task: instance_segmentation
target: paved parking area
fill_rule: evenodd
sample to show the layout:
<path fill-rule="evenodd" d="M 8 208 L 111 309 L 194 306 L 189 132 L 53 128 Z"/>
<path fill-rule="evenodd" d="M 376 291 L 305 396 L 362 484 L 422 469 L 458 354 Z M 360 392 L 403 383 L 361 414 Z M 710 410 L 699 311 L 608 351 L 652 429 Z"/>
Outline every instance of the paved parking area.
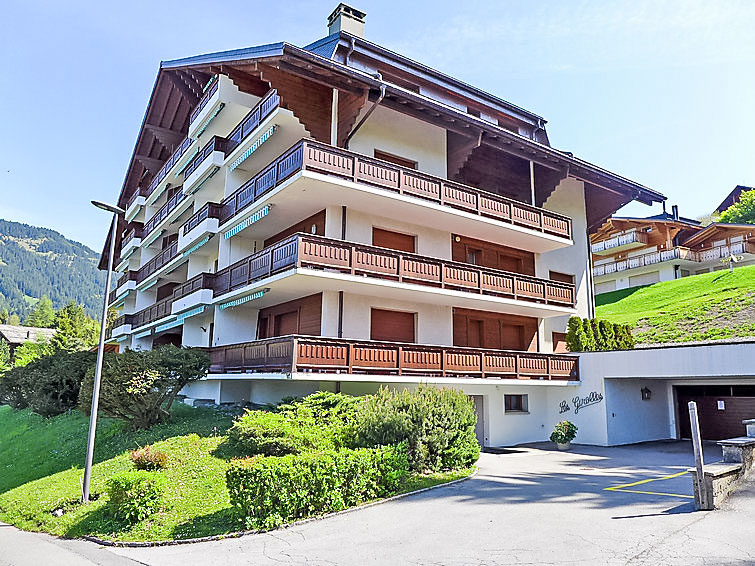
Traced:
<path fill-rule="evenodd" d="M 104 553 L 129 563 L 156 565 L 205 566 L 233 564 L 305 564 L 309 565 L 396 564 L 430 565 L 557 564 L 593 564 L 624 565 L 755 564 L 755 481 L 749 484 L 728 502 L 726 509 L 713 512 L 694 512 L 690 476 L 681 473 L 693 463 L 689 443 L 673 442 L 610 448 L 575 446 L 570 453 L 553 452 L 548 445 L 532 445 L 481 456 L 479 473 L 470 480 L 403 499 L 277 531 L 216 542 L 143 549 L 102 549 L 100 564 L 109 564 Z M 719 447 L 708 445 L 706 459 L 709 463 L 721 457 Z M 0 528 L 0 548 L 5 544 Z"/>

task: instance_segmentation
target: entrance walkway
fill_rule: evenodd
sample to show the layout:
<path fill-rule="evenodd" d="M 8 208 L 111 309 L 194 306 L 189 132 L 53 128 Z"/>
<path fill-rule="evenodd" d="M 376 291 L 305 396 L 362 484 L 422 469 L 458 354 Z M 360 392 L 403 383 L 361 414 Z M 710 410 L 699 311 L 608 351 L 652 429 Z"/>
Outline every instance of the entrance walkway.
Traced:
<path fill-rule="evenodd" d="M 726 509 L 714 512 L 694 512 L 689 475 L 677 475 L 692 464 L 690 445 L 684 441 L 609 448 L 575 446 L 570 453 L 558 453 L 545 444 L 515 448 L 500 454 L 482 454 L 479 473 L 471 480 L 377 506 L 269 533 L 215 542 L 154 548 L 108 549 L 108 553 L 114 553 L 142 564 L 187 566 L 291 564 L 323 565 L 384 564 L 442 565 L 554 564 L 663 565 L 718 564 L 755 564 L 755 481 L 728 501 Z M 716 461 L 721 454 L 716 445 L 707 446 L 708 461 Z M 0 548 L 10 542 L 0 531 Z M 12 563 L 39 565 L 40 561 Z"/>

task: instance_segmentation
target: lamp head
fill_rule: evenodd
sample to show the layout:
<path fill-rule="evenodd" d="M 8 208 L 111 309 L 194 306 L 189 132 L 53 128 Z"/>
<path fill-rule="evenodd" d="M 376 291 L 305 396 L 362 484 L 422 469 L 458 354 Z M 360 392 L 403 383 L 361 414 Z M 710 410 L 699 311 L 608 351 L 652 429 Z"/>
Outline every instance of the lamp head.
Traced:
<path fill-rule="evenodd" d="M 98 208 L 116 214 L 121 214 L 125 213 L 125 210 L 117 206 L 106 203 L 100 201 L 92 200 L 91 203 Z"/>

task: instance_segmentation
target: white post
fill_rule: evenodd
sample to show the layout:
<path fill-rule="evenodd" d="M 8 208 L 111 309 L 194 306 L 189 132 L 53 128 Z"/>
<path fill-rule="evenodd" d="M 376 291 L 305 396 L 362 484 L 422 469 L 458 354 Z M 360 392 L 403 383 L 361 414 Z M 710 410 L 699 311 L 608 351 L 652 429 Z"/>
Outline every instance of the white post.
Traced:
<path fill-rule="evenodd" d="M 697 477 L 697 491 L 699 498 L 698 504 L 701 509 L 706 507 L 708 499 L 706 485 L 704 477 L 704 463 L 701 437 L 696 402 L 690 401 L 688 404 L 690 419 L 691 432 Z"/>
<path fill-rule="evenodd" d="M 117 214 L 114 212 L 110 234 L 110 243 L 103 309 L 97 355 L 96 367 L 93 386 L 89 431 L 83 485 L 83 494 L 82 499 L 84 503 L 89 503 L 91 476 L 96 429 L 99 396 L 104 352 L 104 346 L 106 331 L 112 270 L 118 219 Z"/>

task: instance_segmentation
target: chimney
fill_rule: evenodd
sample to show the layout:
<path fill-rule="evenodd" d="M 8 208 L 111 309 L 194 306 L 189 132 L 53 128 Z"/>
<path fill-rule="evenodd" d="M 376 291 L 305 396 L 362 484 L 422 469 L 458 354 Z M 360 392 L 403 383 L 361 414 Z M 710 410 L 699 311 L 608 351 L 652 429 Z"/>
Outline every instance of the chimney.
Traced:
<path fill-rule="evenodd" d="M 672 208 L 672 216 L 673 220 L 678 221 L 679 219 L 679 214 L 678 205 L 673 205 Z"/>
<path fill-rule="evenodd" d="M 366 13 L 356 9 L 341 2 L 328 18 L 328 34 L 331 35 L 343 31 L 355 36 L 362 38 L 364 37 L 364 30 Z"/>

